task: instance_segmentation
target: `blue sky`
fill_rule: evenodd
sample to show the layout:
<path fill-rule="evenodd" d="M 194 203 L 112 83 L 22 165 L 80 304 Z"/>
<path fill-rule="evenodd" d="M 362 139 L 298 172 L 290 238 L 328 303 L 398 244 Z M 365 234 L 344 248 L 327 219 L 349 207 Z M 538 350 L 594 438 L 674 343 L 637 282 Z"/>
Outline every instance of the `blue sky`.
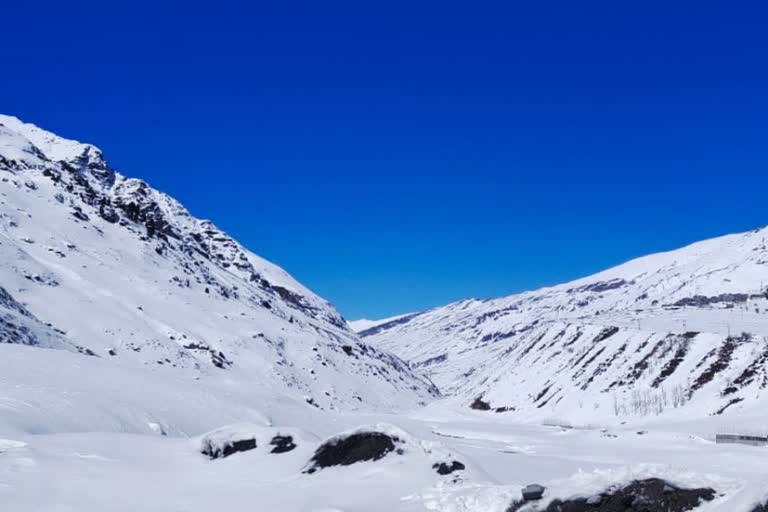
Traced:
<path fill-rule="evenodd" d="M 110 4 L 42 1 L 26 12 L 20 2 L 3 7 L 1 109 L 66 136 L 99 144 L 116 167 L 177 197 L 198 216 L 212 219 L 254 251 L 280 264 L 352 318 L 384 316 L 427 308 L 463 298 L 497 296 L 579 277 L 643 254 L 676 247 L 700 239 L 768 224 L 765 201 L 768 179 L 768 10 L 758 6 L 682 2 L 631 7 L 627 4 L 507 2 L 504 8 L 484 4 L 476 13 L 449 2 L 423 2 L 364 11 L 363 3 L 213 2 Z"/>

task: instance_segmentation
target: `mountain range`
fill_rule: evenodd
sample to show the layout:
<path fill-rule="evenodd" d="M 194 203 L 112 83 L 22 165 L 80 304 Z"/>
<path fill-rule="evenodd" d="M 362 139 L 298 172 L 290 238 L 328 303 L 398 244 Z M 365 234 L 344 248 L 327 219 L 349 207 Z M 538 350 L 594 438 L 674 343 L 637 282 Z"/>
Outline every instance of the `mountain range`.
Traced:
<path fill-rule="evenodd" d="M 635 260 L 574 282 L 494 299 L 472 299 L 380 320 L 348 321 L 327 301 L 208 221 L 199 219 L 177 201 L 142 180 L 118 173 L 96 146 L 67 139 L 10 116 L 0 115 L 0 509 L 23 512 L 116 511 L 416 512 L 459 512 L 669 510 L 764 512 L 768 500 L 764 446 L 768 444 L 764 414 L 768 384 L 768 228 L 727 236 Z"/>

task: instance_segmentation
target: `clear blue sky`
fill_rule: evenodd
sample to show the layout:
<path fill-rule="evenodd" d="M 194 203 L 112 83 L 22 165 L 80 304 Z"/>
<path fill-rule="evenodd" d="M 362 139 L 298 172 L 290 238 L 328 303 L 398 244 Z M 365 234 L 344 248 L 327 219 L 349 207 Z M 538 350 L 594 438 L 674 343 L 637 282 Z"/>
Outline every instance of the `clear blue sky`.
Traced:
<path fill-rule="evenodd" d="M 768 10 L 731 3 L 671 2 L 629 7 L 630 2 L 595 3 L 507 2 L 504 10 L 474 3 L 417 2 L 364 12 L 365 3 L 217 2 L 141 3 L 119 8 L 108 5 L 40 1 L 23 11 L 22 1 L 3 5 L 0 109 L 64 135 L 99 144 L 116 167 L 177 197 L 198 216 L 212 219 L 254 251 L 280 264 L 352 318 L 385 316 L 434 306 L 467 297 L 491 297 L 578 277 L 642 254 L 673 248 L 698 239 L 768 225 Z"/>

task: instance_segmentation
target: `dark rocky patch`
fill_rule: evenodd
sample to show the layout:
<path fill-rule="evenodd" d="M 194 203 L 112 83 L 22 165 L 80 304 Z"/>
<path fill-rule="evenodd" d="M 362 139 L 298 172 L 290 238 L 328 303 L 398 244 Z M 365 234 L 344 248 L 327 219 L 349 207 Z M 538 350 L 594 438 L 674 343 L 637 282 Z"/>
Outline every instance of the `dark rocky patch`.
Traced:
<path fill-rule="evenodd" d="M 537 336 L 520 354 L 517 359 L 519 361 L 528 354 L 529 354 L 534 347 L 546 336 L 547 332 L 545 331 Z M 529 329 L 533 328 L 533 324 L 527 327 Z M 523 332 L 522 330 L 517 332 Z"/>
<path fill-rule="evenodd" d="M 201 452 L 202 454 L 207 456 L 211 459 L 225 458 L 235 453 L 248 451 L 257 448 L 256 438 L 252 438 L 250 439 L 241 439 L 218 444 L 210 440 L 205 440 Z"/>
<path fill-rule="evenodd" d="M 625 286 L 628 284 L 634 284 L 634 281 L 628 283 L 625 279 L 613 279 L 608 281 L 603 281 L 589 284 L 578 288 L 574 288 L 567 290 L 567 293 L 580 292 L 587 292 L 600 293 L 617 289 Z"/>
<path fill-rule="evenodd" d="M 740 397 L 732 399 L 731 400 L 719 409 L 712 414 L 714 415 L 721 415 L 730 407 L 743 401 L 744 399 Z"/>
<path fill-rule="evenodd" d="M 470 408 L 476 410 L 487 411 L 491 410 L 491 407 L 489 403 L 482 400 L 482 397 L 477 397 L 474 401 L 470 406 Z"/>
<path fill-rule="evenodd" d="M 81 207 L 77 206 L 75 206 L 71 212 L 72 216 L 82 221 L 89 221 L 89 219 L 88 215 L 83 212 L 82 211 Z"/>
<path fill-rule="evenodd" d="M 638 361 L 623 379 L 617 379 L 609 385 L 607 389 L 609 390 L 617 386 L 628 385 L 636 382 L 649 367 L 652 359 L 664 346 L 666 341 L 666 338 L 658 341 L 647 354 L 644 355 L 640 361 Z M 636 353 L 638 353 L 647 347 L 650 340 L 650 337 L 649 340 L 641 344 Z"/>
<path fill-rule="evenodd" d="M 0 306 L 3 306 L 16 312 L 27 318 L 32 318 L 32 314 L 8 292 L 0 285 Z"/>
<path fill-rule="evenodd" d="M 380 325 L 369 328 L 359 332 L 358 335 L 361 337 L 365 337 L 374 335 L 386 330 L 390 329 L 393 327 L 404 324 L 408 322 L 422 313 L 415 313 L 417 314 L 408 315 L 385 323 Z"/>
<path fill-rule="evenodd" d="M 215 350 L 215 349 L 203 343 L 192 342 L 187 344 L 183 345 L 184 349 L 205 352 L 210 356 L 211 362 L 215 367 L 222 369 L 226 369 L 232 366 L 233 362 L 227 358 L 227 357 L 223 352 Z"/>
<path fill-rule="evenodd" d="M 441 355 L 429 358 L 423 361 L 419 362 L 413 363 L 412 368 L 420 368 L 430 366 L 434 364 L 438 364 L 444 362 L 448 359 L 448 354 L 442 354 Z"/>
<path fill-rule="evenodd" d="M 547 385 L 545 385 L 545 388 L 540 391 L 536 396 L 533 401 L 536 402 L 540 401 L 549 391 L 553 385 L 553 384 L 548 381 Z"/>
<path fill-rule="evenodd" d="M 467 468 L 463 463 L 454 460 L 450 463 L 443 462 L 434 464 L 432 467 L 440 475 L 447 475 L 452 473 L 456 471 L 461 471 Z"/>
<path fill-rule="evenodd" d="M 745 333 L 740 336 L 732 336 L 727 338 L 723 344 L 717 351 L 717 358 L 694 382 L 690 390 L 690 395 L 714 379 L 717 374 L 728 368 L 732 360 L 734 353 L 739 345 L 750 341 L 752 336 L 747 333 Z"/>
<path fill-rule="evenodd" d="M 124 213 L 127 218 L 133 222 L 145 226 L 147 237 L 164 239 L 173 238 L 178 240 L 182 238 L 165 214 L 161 206 L 154 200 L 151 188 L 144 182 L 140 180 L 127 180 L 125 189 L 127 192 L 129 186 L 137 185 L 128 192 L 115 195 L 113 205 Z"/>
<path fill-rule="evenodd" d="M 668 377 L 672 375 L 679 366 L 684 360 L 689 349 L 690 345 L 690 341 L 699 334 L 690 332 L 684 334 L 678 338 L 678 346 L 676 351 L 671 360 L 668 361 L 663 368 L 660 373 L 654 380 L 651 387 L 658 388 Z"/>
<path fill-rule="evenodd" d="M 521 492 L 524 502 L 534 501 L 542 499 L 544 493 L 546 488 L 538 484 L 531 484 L 522 489 Z"/>
<path fill-rule="evenodd" d="M 296 448 L 296 444 L 295 444 L 292 436 L 286 436 L 276 435 L 271 439 L 270 444 L 273 447 L 270 453 L 277 454 L 289 452 Z"/>
<path fill-rule="evenodd" d="M 594 344 L 604 341 L 618 333 L 620 329 L 614 326 L 603 329 L 593 341 Z"/>
<path fill-rule="evenodd" d="M 569 500 L 554 500 L 540 512 L 627 512 L 631 511 L 640 512 L 685 512 L 698 507 L 701 503 L 713 500 L 715 496 L 715 491 L 709 488 L 691 489 L 681 489 L 660 479 L 653 478 L 640 481 L 635 481 L 626 486 L 615 486 L 598 495 L 587 498 L 580 498 Z M 537 510 L 524 501 L 518 501 L 509 506 L 507 512 Z"/>
<path fill-rule="evenodd" d="M 318 448 L 310 461 L 311 466 L 303 472 L 309 475 L 321 469 L 336 466 L 346 466 L 359 462 L 380 460 L 395 449 L 395 444 L 402 442 L 398 438 L 379 432 L 362 432 L 331 440 L 323 444 Z"/>
<path fill-rule="evenodd" d="M 681 307 L 704 307 L 716 304 L 723 304 L 730 305 L 744 303 L 750 298 L 750 295 L 742 293 L 728 293 L 710 297 L 698 295 L 681 299 L 674 303 L 672 306 Z"/>
<path fill-rule="evenodd" d="M 754 359 L 752 363 L 734 380 L 732 385 L 725 389 L 722 394 L 726 396 L 733 393 L 755 381 L 756 379 L 760 378 L 759 384 L 761 389 L 768 387 L 768 376 L 766 373 L 766 367 L 768 367 L 768 346 L 766 346 L 758 357 Z"/>
<path fill-rule="evenodd" d="M 765 502 L 767 503 L 759 504 L 749 512 L 768 512 L 768 502 Z"/>

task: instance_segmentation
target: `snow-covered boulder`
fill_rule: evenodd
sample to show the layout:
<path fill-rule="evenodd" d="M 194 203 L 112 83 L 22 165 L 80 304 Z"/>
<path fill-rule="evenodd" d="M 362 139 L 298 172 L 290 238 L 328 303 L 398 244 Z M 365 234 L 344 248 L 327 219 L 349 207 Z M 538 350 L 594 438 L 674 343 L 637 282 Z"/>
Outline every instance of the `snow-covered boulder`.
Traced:
<path fill-rule="evenodd" d="M 534 505 L 527 499 L 512 503 L 506 512 L 542 511 L 547 512 L 620 512 L 627 511 L 650 512 L 654 511 L 683 512 L 695 509 L 703 503 L 711 501 L 716 497 L 716 491 L 710 488 L 682 488 L 660 478 L 649 478 L 611 486 L 602 492 L 585 497 L 580 496 L 564 499 L 553 499 L 543 508 L 539 505 Z"/>
<path fill-rule="evenodd" d="M 298 444 L 306 442 L 308 435 L 295 429 L 281 429 L 244 423 L 222 427 L 194 439 L 197 451 L 212 459 L 224 458 L 239 452 L 248 452 L 254 450 L 265 453 L 274 454 L 281 454 L 290 452 L 297 448 Z"/>
<path fill-rule="evenodd" d="M 451 453 L 446 451 L 436 443 L 419 440 L 400 428 L 387 424 L 376 424 L 345 432 L 330 438 L 319 446 L 312 457 L 304 473 L 311 474 L 321 469 L 337 466 L 346 466 L 361 462 L 371 462 L 378 461 L 390 455 L 425 458 L 427 463 L 441 475 L 445 475 L 467 468 L 464 464 L 453 459 Z"/>

